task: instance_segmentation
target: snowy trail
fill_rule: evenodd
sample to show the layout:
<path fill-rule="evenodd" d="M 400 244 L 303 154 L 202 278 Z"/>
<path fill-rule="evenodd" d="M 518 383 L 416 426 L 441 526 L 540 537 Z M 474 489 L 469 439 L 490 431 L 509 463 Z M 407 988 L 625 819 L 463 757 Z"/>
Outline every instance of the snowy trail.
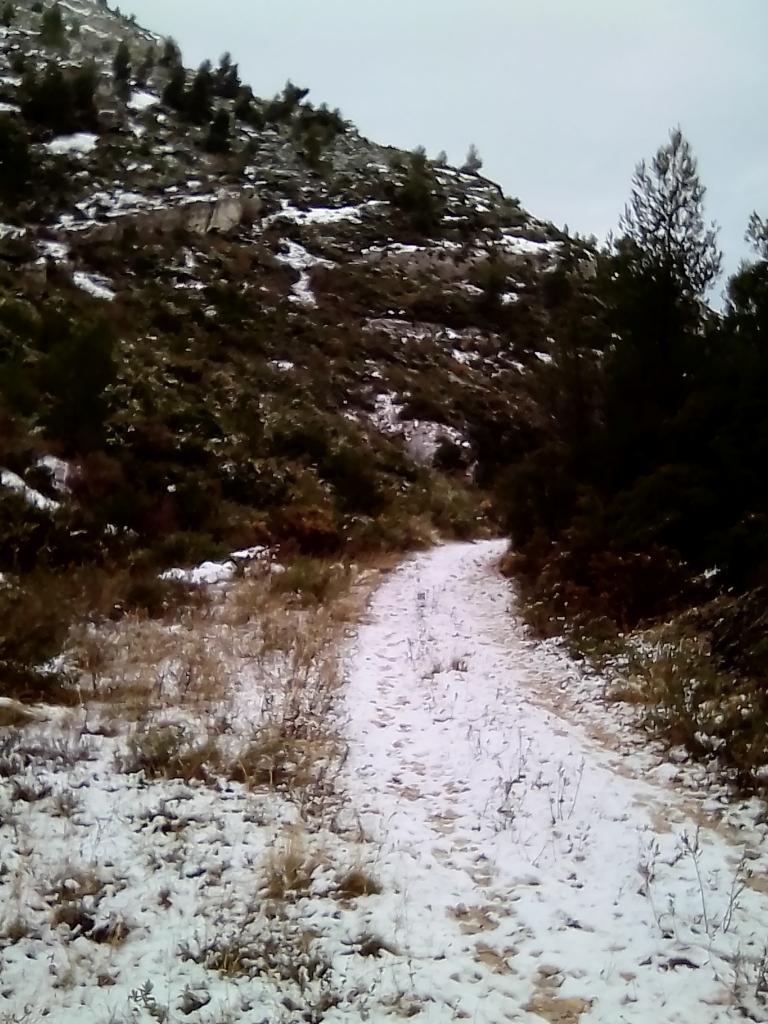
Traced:
<path fill-rule="evenodd" d="M 760 1006 L 758 963 L 768 936 L 768 898 L 750 881 L 748 867 L 766 871 L 759 831 L 745 829 L 738 841 L 696 823 L 685 795 L 641 776 L 629 757 L 619 774 L 616 754 L 590 740 L 582 729 L 533 704 L 533 689 L 562 670 L 562 663 L 529 641 L 510 612 L 510 586 L 493 570 L 504 543 L 447 545 L 409 560 L 377 592 L 350 654 L 346 696 L 350 750 L 345 779 L 352 812 L 372 849 L 384 892 L 366 901 L 360 928 L 389 947 L 378 956 L 333 965 L 360 994 L 360 1020 L 391 1020 L 393 1011 L 419 1021 L 471 1020 L 480 1024 L 503 1021 L 706 1022 L 767 1018 Z M 327 1021 L 349 1019 L 330 1011 Z"/>

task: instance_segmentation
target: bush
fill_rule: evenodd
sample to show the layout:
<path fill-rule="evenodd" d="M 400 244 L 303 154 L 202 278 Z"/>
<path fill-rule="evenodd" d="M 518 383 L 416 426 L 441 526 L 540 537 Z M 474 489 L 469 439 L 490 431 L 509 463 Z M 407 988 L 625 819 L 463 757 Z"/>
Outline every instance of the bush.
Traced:
<path fill-rule="evenodd" d="M 98 71 L 92 62 L 65 73 L 57 64 L 49 63 L 40 78 L 34 70 L 28 71 L 24 76 L 21 89 L 22 111 L 29 120 L 59 133 L 68 133 L 80 130 L 98 131 L 98 113 L 95 102 L 95 95 L 98 82 Z"/>
<path fill-rule="evenodd" d="M 73 592 L 72 579 L 45 572 L 35 572 L 12 582 L 0 584 L 0 677 L 3 696 L 12 696 L 31 701 L 43 699 L 71 699 L 60 675 L 44 668 L 62 649 L 72 622 L 77 615 L 79 594 Z"/>
<path fill-rule="evenodd" d="M 152 575 L 131 578 L 120 601 L 120 606 L 123 611 L 141 615 L 153 619 L 160 619 L 171 614 L 180 608 L 193 603 L 198 606 L 205 602 L 204 592 L 179 580 L 163 579 Z"/>
<path fill-rule="evenodd" d="M 63 47 L 66 42 L 66 28 L 59 3 L 54 3 L 52 6 L 43 11 L 41 20 L 40 35 L 40 40 L 43 45 L 54 47 Z"/>
<path fill-rule="evenodd" d="M 231 147 L 231 120 L 229 115 L 226 110 L 220 109 L 216 114 L 209 128 L 205 143 L 205 149 L 209 152 L 215 154 L 227 153 Z"/>
<path fill-rule="evenodd" d="M 674 553 L 658 548 L 636 553 L 593 550 L 586 548 L 567 549 L 535 537 L 526 547 L 507 559 L 507 571 L 519 577 L 525 604 L 537 608 L 538 617 L 545 608 L 550 618 L 583 628 L 592 623 L 611 622 L 624 632 L 642 623 L 656 620 L 692 603 L 696 592 L 687 568 Z"/>
<path fill-rule="evenodd" d="M 0 114 L 0 200 L 15 202 L 28 192 L 36 165 L 31 152 L 27 134 L 14 119 L 5 114 Z"/>
<path fill-rule="evenodd" d="M 210 738 L 200 742 L 196 741 L 184 726 L 175 724 L 142 727 L 128 740 L 126 750 L 116 756 L 117 768 L 129 775 L 143 772 L 145 777 L 151 779 L 160 778 L 211 781 L 220 762 L 220 756 L 216 743 Z"/>
<path fill-rule="evenodd" d="M 299 557 L 290 563 L 284 571 L 273 576 L 271 588 L 274 593 L 296 595 L 304 605 L 322 604 L 337 597 L 348 588 L 350 580 L 350 568 L 342 563 L 330 563 L 317 558 Z"/>

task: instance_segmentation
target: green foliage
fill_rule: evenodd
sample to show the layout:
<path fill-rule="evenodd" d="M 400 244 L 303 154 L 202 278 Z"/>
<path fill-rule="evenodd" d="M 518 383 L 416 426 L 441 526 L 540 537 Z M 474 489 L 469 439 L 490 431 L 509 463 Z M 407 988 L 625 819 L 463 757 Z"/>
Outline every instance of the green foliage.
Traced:
<path fill-rule="evenodd" d="M 113 62 L 113 70 L 115 81 L 121 85 L 126 85 L 130 80 L 132 72 L 132 62 L 130 49 L 128 45 L 125 41 L 121 41 L 117 48 Z"/>
<path fill-rule="evenodd" d="M 149 46 L 136 70 L 136 81 L 139 86 L 144 87 L 148 84 L 157 62 L 156 52 L 154 46 Z"/>
<path fill-rule="evenodd" d="M 641 273 L 651 274 L 656 280 L 668 278 L 686 295 L 700 296 L 721 272 L 722 255 L 716 247 L 716 227 L 704 225 L 703 203 L 706 190 L 698 177 L 697 163 L 683 134 L 678 127 L 670 133 L 670 141 L 658 150 L 649 168 L 643 160 L 637 167 L 632 185 L 632 196 L 620 224 L 630 259 Z"/>
<path fill-rule="evenodd" d="M 754 216 L 749 230 L 760 259 L 732 278 L 725 317 L 712 316 L 698 299 L 720 265 L 712 230 L 703 225 L 703 192 L 687 142 L 675 131 L 669 144 L 659 151 L 650 170 L 641 164 L 635 178 L 632 202 L 622 223 L 627 234 L 598 259 L 596 277 L 585 282 L 572 255 L 566 254 L 541 285 L 549 350 L 528 381 L 536 409 L 525 444 L 508 454 L 507 468 L 497 478 L 497 487 L 519 557 L 517 565 L 535 599 L 555 617 L 611 618 L 625 628 L 665 614 L 701 596 L 692 578 L 716 567 L 718 585 L 747 589 L 768 580 L 768 488 L 758 467 L 768 459 L 768 414 L 763 396 L 768 385 L 768 358 L 763 340 L 768 318 L 768 268 L 761 220 Z"/>
<path fill-rule="evenodd" d="M 30 697 L 38 700 L 57 684 L 57 677 L 52 673 L 48 675 L 41 671 L 42 666 L 59 652 L 66 638 L 75 610 L 72 595 L 62 577 L 46 572 L 28 574 L 22 581 L 0 587 L 0 621 L 3 627 L 0 631 L 0 677 L 2 681 L 1 696 Z"/>
<path fill-rule="evenodd" d="M 23 78 L 21 92 L 23 113 L 29 120 L 60 133 L 74 132 L 80 130 L 98 130 L 98 114 L 95 103 L 95 95 L 98 82 L 98 74 L 95 64 L 89 63 L 65 72 L 56 63 L 49 63 L 40 78 L 34 70 L 28 71 Z"/>
<path fill-rule="evenodd" d="M 475 145 L 471 144 L 466 155 L 464 164 L 461 169 L 466 173 L 474 174 L 478 174 L 482 168 L 483 162 Z"/>
<path fill-rule="evenodd" d="M 60 48 L 66 44 L 66 27 L 60 6 L 57 2 L 50 7 L 44 10 L 42 14 L 40 32 L 40 41 L 45 46 Z"/>
<path fill-rule="evenodd" d="M 169 37 L 164 41 L 162 54 L 159 59 L 160 66 L 171 69 L 182 65 L 182 59 L 181 52 L 176 42 L 173 38 Z"/>
<path fill-rule="evenodd" d="M 169 77 L 163 91 L 162 98 L 164 103 L 179 112 L 185 110 L 186 100 L 186 76 L 184 68 L 179 64 L 173 64 L 171 67 Z"/>
<path fill-rule="evenodd" d="M 266 106 L 264 112 L 264 119 L 267 124 L 279 124 L 289 122 L 298 109 L 300 104 L 308 94 L 309 90 L 297 87 L 289 79 L 284 88 L 282 94 L 275 96 Z"/>
<path fill-rule="evenodd" d="M 87 451 L 100 447 L 104 441 L 104 426 L 109 406 L 107 392 L 116 375 L 113 338 L 108 328 L 98 323 L 77 327 L 53 345 L 40 367 L 40 382 L 51 400 L 44 421 L 48 434 L 73 450 Z"/>
<path fill-rule="evenodd" d="M 0 200 L 11 203 L 18 201 L 29 190 L 36 162 L 32 154 L 26 132 L 14 119 L 4 114 L 0 114 Z"/>
<path fill-rule="evenodd" d="M 214 80 L 210 61 L 204 61 L 199 67 L 191 84 L 186 99 L 184 110 L 185 116 L 194 123 L 203 124 L 210 119 L 212 111 L 212 103 L 214 92 Z"/>
<path fill-rule="evenodd" d="M 215 75 L 215 91 L 218 96 L 225 99 L 238 99 L 241 87 L 238 64 L 233 64 L 229 53 L 225 53 L 221 58 L 220 63 Z"/>
<path fill-rule="evenodd" d="M 215 115 L 210 125 L 205 143 L 206 150 L 211 153 L 218 154 L 229 152 L 231 146 L 231 118 L 225 109 L 220 109 Z"/>
<path fill-rule="evenodd" d="M 445 199 L 441 191 L 435 174 L 427 159 L 423 149 L 417 149 L 410 155 L 404 180 L 390 187 L 388 193 L 388 197 L 391 203 L 405 214 L 414 230 L 425 235 L 432 235 L 440 228 L 445 208 Z"/>

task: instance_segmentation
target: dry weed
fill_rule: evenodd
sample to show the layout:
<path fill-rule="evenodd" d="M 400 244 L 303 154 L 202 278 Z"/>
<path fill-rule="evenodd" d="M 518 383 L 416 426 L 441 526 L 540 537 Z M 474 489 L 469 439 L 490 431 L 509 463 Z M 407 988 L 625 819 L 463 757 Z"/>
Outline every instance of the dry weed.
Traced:
<path fill-rule="evenodd" d="M 310 893 L 315 872 L 323 863 L 323 858 L 318 854 L 309 852 L 304 834 L 300 830 L 290 829 L 277 849 L 272 851 L 267 861 L 263 892 L 269 899 L 277 901 L 293 901 Z"/>

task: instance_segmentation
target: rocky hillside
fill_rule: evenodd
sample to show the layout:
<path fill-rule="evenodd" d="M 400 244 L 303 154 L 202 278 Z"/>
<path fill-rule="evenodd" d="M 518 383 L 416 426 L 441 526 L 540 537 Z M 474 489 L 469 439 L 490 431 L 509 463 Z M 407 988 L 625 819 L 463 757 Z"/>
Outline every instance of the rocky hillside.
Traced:
<path fill-rule="evenodd" d="M 528 365 L 549 359 L 546 293 L 549 273 L 564 263 L 591 271 L 591 250 L 535 218 L 481 175 L 369 142 L 337 111 L 315 106 L 291 83 L 270 101 L 254 97 L 227 55 L 215 66 L 186 71 L 174 41 L 159 39 L 98 1 L 73 0 L 62 4 L 12 3 L 2 11 L 0 81 L 0 168 L 0 394 L 4 571 L 31 567 L 44 551 L 53 563 L 69 563 L 105 550 L 151 551 L 153 561 L 189 560 L 227 546 L 289 539 L 310 552 L 410 545 L 434 529 L 467 536 L 477 528 L 478 503 L 466 484 L 488 482 L 502 446 L 519 444 Z"/>

